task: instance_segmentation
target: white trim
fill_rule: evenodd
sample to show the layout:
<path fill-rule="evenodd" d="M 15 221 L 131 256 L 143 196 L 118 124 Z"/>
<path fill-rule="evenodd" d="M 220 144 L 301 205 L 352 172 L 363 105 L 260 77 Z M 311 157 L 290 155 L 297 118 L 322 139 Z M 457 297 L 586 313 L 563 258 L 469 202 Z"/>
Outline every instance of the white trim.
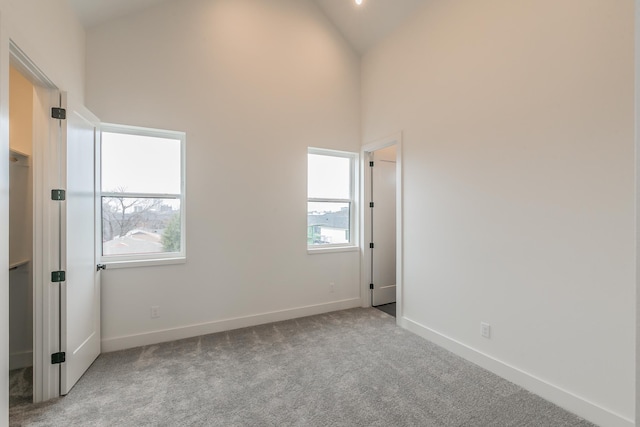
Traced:
<path fill-rule="evenodd" d="M 329 156 L 349 158 L 353 159 L 357 159 L 358 153 L 354 152 L 337 150 L 329 149 L 314 147 L 307 147 L 308 154 L 322 155 Z"/>
<path fill-rule="evenodd" d="M 101 132 L 116 133 L 154 137 L 166 139 L 174 139 L 179 140 L 184 143 L 186 137 L 186 133 L 181 131 L 170 130 L 150 128 L 135 126 L 121 124 L 107 123 L 101 123 L 100 128 Z"/>
<path fill-rule="evenodd" d="M 104 258 L 102 264 L 106 265 L 106 270 L 118 269 L 125 268 L 144 267 L 165 265 L 184 264 L 186 263 L 186 257 L 172 257 L 163 259 L 159 258 L 149 259 L 145 259 L 113 261 L 109 259 L 105 261 Z"/>
<path fill-rule="evenodd" d="M 52 82 L 26 54 L 11 40 L 9 40 L 10 59 L 11 65 L 15 68 L 33 84 L 39 86 L 50 89 L 57 89 L 56 85 Z"/>
<path fill-rule="evenodd" d="M 354 252 L 359 250 L 360 248 L 354 245 L 339 246 L 331 245 L 333 246 L 325 245 L 320 246 L 316 247 L 308 246 L 307 253 L 312 255 L 321 254 L 331 253 L 348 252 Z"/>
<path fill-rule="evenodd" d="M 442 334 L 408 318 L 398 318 L 398 325 L 424 338 L 481 367 L 490 371 L 507 380 L 512 382 L 541 397 L 577 415 L 598 425 L 610 427 L 631 427 L 635 425 L 634 421 L 601 407 L 594 403 L 533 375 L 490 356 L 454 339 Z"/>
<path fill-rule="evenodd" d="M 635 177 L 635 251 L 635 268 L 636 308 L 635 318 L 636 336 L 635 359 L 636 363 L 635 382 L 635 410 L 636 424 L 640 424 L 640 236 L 639 232 L 640 228 L 640 126 L 640 0 L 635 0 L 635 45 L 634 49 L 635 63 L 635 92 L 634 131 L 635 163 L 634 167 Z"/>
<path fill-rule="evenodd" d="M 98 251 L 98 256 L 100 260 L 99 264 L 109 265 L 122 264 L 132 266 L 154 265 L 154 263 L 164 263 L 169 264 L 182 263 L 180 262 L 172 262 L 175 260 L 184 260 L 187 258 L 178 252 L 169 252 L 163 253 L 159 252 L 151 253 L 127 254 L 123 255 L 101 255 Z M 100 252 L 102 249 L 100 246 L 99 248 Z"/>
<path fill-rule="evenodd" d="M 186 246 L 186 220 L 187 216 L 186 207 L 186 132 L 142 127 L 109 123 L 100 123 L 98 145 L 96 151 L 96 172 L 97 206 L 95 222 L 99 225 L 97 231 L 99 238 L 96 245 L 99 263 L 115 268 L 138 267 L 184 263 L 187 255 Z M 180 194 L 164 193 L 129 193 L 103 192 L 101 183 L 102 169 L 101 161 L 102 145 L 102 136 L 103 132 L 153 137 L 157 138 L 178 140 L 180 144 L 180 171 L 181 177 Z M 102 197 L 126 197 L 165 199 L 175 199 L 180 201 L 180 215 L 181 239 L 179 252 L 112 255 L 103 255 L 102 238 Z"/>
<path fill-rule="evenodd" d="M 108 352 L 188 338 L 253 326 L 320 314 L 335 311 L 360 307 L 360 298 L 353 298 L 333 302 L 296 308 L 222 320 L 144 333 L 110 338 L 102 340 L 102 352 Z"/>
<path fill-rule="evenodd" d="M 60 222 L 60 210 L 50 199 L 50 188 L 62 188 L 60 180 L 60 124 L 53 121 L 50 117 L 50 107 L 60 105 L 60 93 L 53 89 L 34 86 L 34 126 L 32 163 L 33 167 L 33 281 L 34 290 L 33 337 L 34 402 L 45 401 L 59 396 L 59 365 L 51 365 L 49 355 L 60 350 L 59 343 L 60 336 L 59 323 L 59 284 L 52 284 L 50 280 L 51 271 L 59 270 L 60 244 L 59 226 Z"/>
<path fill-rule="evenodd" d="M 336 203 L 351 204 L 353 200 L 349 199 L 342 199 L 322 198 L 308 198 L 307 201 L 313 203 Z"/>
<path fill-rule="evenodd" d="M 162 199 L 180 199 L 181 195 L 179 194 L 155 193 L 140 193 L 118 192 L 106 192 L 101 192 L 101 197 L 112 197 L 120 198 L 118 197 L 127 198 L 139 198 Z"/>
<path fill-rule="evenodd" d="M 350 206 L 350 211 L 349 242 L 338 244 L 307 245 L 308 254 L 335 252 L 341 252 L 351 250 L 346 248 L 354 247 L 358 248 L 360 229 L 358 222 L 360 209 L 359 182 L 359 153 L 312 147 L 307 147 L 307 160 L 309 154 L 316 155 L 348 158 L 350 161 L 350 199 L 320 198 L 313 198 L 307 197 L 307 203 L 321 202 L 334 203 L 348 203 Z M 326 250 L 323 252 L 318 252 L 322 249 Z M 307 171 L 307 180 L 308 178 L 308 169 Z M 330 249 L 337 249 L 332 251 Z"/>
<path fill-rule="evenodd" d="M 403 222 L 403 178 L 402 131 L 397 133 L 381 138 L 361 146 L 360 198 L 362 206 L 367 206 L 366 200 L 367 194 L 365 186 L 371 171 L 364 163 L 368 161 L 368 153 L 395 145 L 396 149 L 396 317 L 398 325 L 403 313 L 403 279 L 404 275 L 403 240 L 404 227 Z M 361 301 L 362 307 L 371 307 L 371 292 L 369 288 L 370 260 L 365 249 L 369 247 L 364 241 L 369 235 L 370 222 L 365 214 L 365 209 L 362 209 L 360 215 L 360 245 L 363 249 L 361 253 Z"/>

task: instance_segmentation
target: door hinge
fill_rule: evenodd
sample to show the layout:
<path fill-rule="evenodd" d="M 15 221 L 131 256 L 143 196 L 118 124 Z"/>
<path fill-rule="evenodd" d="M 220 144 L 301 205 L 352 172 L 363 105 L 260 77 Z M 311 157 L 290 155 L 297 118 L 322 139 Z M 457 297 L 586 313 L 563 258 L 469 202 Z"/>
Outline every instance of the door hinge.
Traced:
<path fill-rule="evenodd" d="M 374 285 L 372 282 L 370 285 L 370 289 L 373 290 L 374 289 Z"/>
<path fill-rule="evenodd" d="M 372 249 L 374 248 L 374 243 L 370 243 L 369 247 Z"/>
<path fill-rule="evenodd" d="M 59 364 L 64 363 L 66 359 L 65 360 L 66 353 L 64 352 L 56 352 L 58 353 L 53 353 L 51 356 L 51 364 Z"/>
<path fill-rule="evenodd" d="M 370 161 L 369 164 L 370 167 L 374 167 L 374 162 L 372 161 Z"/>
<path fill-rule="evenodd" d="M 55 119 L 63 120 L 66 119 L 66 109 L 62 108 L 54 107 L 52 107 L 51 112 L 51 117 Z"/>
<path fill-rule="evenodd" d="M 64 271 L 54 271 L 52 272 L 51 273 L 51 282 L 56 283 L 60 282 L 64 282 L 66 279 L 66 272 Z"/>
<path fill-rule="evenodd" d="M 51 192 L 51 200 L 56 201 L 64 201 L 66 198 L 66 194 L 65 190 L 61 189 L 52 189 Z"/>
<path fill-rule="evenodd" d="M 374 202 L 370 202 L 369 206 L 370 208 L 374 208 Z"/>

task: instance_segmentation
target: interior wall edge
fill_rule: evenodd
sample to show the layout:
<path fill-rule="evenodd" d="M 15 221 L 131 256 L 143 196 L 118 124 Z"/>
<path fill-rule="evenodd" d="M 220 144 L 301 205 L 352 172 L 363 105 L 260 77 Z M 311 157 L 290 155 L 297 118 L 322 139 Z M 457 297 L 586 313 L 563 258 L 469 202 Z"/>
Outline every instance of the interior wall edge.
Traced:
<path fill-rule="evenodd" d="M 118 337 L 103 339 L 101 352 L 110 352 L 182 339 L 189 338 L 237 329 L 255 326 L 336 311 L 361 307 L 361 298 L 352 298 L 339 301 L 259 314 L 192 325 Z"/>
<path fill-rule="evenodd" d="M 9 48 L 10 52 L 10 64 L 28 79 L 30 80 L 32 84 L 54 89 L 58 88 L 56 86 L 46 75 L 22 50 L 14 41 L 10 39 L 10 44 Z"/>
<path fill-rule="evenodd" d="M 8 116 L 9 100 L 8 94 L 9 88 L 9 41 L 7 29 L 8 17 L 4 8 L 0 12 L 0 225 L 3 231 L 0 235 L 0 349 L 2 349 L 0 356 L 0 425 L 8 425 L 9 412 L 8 405 L 9 395 L 8 391 L 9 379 L 9 293 L 8 289 L 9 277 L 8 269 L 9 259 L 8 251 L 9 247 L 8 229 L 9 223 L 9 142 Z"/>
<path fill-rule="evenodd" d="M 636 425 L 634 421 L 611 411 L 533 375 L 518 368 L 510 365 L 423 325 L 406 317 L 398 319 L 400 326 L 487 370 L 573 413 L 595 424 L 610 427 L 632 427 Z"/>
<path fill-rule="evenodd" d="M 640 176 L 639 172 L 640 166 L 640 66 L 640 0 L 635 0 L 635 44 L 634 48 L 635 74 L 635 106 L 634 116 L 635 122 L 635 204 L 636 210 L 635 214 L 636 224 L 635 259 L 636 263 L 635 267 L 636 301 L 636 352 L 635 356 L 636 360 L 635 387 L 635 408 L 636 426 L 640 421 L 640 236 L 639 232 L 640 228 Z"/>

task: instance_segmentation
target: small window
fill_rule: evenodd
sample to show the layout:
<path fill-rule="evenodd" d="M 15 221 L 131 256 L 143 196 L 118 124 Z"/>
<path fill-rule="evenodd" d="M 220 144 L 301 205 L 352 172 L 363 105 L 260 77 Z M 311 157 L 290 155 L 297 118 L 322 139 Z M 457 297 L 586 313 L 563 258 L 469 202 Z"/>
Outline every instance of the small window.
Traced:
<path fill-rule="evenodd" d="M 355 176 L 357 153 L 352 153 L 310 148 L 308 152 L 308 198 L 307 221 L 307 244 L 309 249 L 354 246 L 355 242 L 354 236 L 356 215 L 355 210 Z"/>
<path fill-rule="evenodd" d="M 185 257 L 184 211 L 184 155 L 185 133 L 116 125 L 102 125 L 100 171 L 102 243 L 101 248 L 102 261 L 140 261 Z"/>

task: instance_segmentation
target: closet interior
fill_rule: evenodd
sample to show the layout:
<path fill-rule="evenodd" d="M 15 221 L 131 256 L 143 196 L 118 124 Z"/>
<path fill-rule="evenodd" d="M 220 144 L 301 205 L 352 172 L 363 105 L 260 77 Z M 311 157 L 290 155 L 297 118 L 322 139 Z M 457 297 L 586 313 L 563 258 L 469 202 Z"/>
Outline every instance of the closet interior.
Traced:
<path fill-rule="evenodd" d="M 10 405 L 33 400 L 33 270 L 32 266 L 33 242 L 33 170 L 31 161 L 33 146 L 33 100 L 34 88 L 31 82 L 12 66 L 10 72 L 9 113 L 9 140 L 10 144 L 9 163 L 10 176 L 9 199 L 9 320 L 10 331 L 9 336 Z"/>

